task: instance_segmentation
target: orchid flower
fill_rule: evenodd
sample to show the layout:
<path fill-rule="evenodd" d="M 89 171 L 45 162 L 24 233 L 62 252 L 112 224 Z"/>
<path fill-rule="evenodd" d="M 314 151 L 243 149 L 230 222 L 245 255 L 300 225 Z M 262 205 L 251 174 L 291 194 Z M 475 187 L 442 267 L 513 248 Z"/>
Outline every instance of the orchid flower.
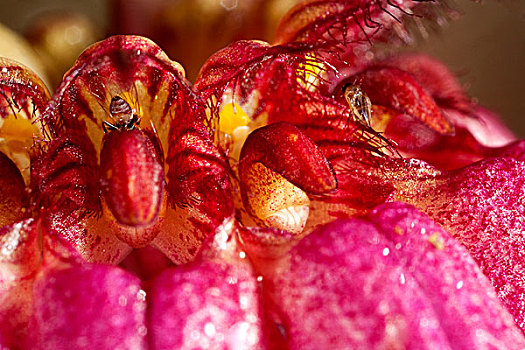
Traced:
<path fill-rule="evenodd" d="M 354 1 L 308 0 L 297 5 L 282 19 L 275 44 L 243 39 L 213 54 L 201 69 L 194 86 L 185 76 L 184 69 L 151 40 L 138 36 L 115 35 L 88 47 L 65 76 L 52 97 L 37 76 L 15 62 L 0 61 L 1 181 L 4 196 L 0 236 L 0 345 L 15 349 L 166 349 L 481 348 L 524 348 L 525 342 L 523 239 L 525 197 L 523 144 L 490 113 L 469 99 L 444 65 L 424 55 L 388 56 L 382 54 L 379 43 L 407 39 L 409 23 L 440 15 L 440 4 L 412 1 Z"/>

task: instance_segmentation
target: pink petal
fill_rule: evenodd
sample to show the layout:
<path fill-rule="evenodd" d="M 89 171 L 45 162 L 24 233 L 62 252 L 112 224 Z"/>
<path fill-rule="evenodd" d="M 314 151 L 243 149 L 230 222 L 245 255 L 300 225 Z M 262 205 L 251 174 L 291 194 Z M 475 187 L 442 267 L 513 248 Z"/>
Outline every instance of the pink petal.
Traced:
<path fill-rule="evenodd" d="M 34 292 L 35 298 L 35 310 L 33 336 L 34 345 L 42 349 L 145 349 L 145 336 L 147 332 L 145 324 L 145 292 L 141 289 L 140 280 L 128 273 L 118 268 L 101 265 L 74 265 L 68 268 L 55 270 L 49 270 L 35 282 Z"/>
<path fill-rule="evenodd" d="M 493 284 L 500 298 L 514 316 L 516 323 L 525 330 L 525 268 L 523 256 L 524 246 L 523 234 L 525 225 L 525 194 L 525 171 L 524 162 L 507 157 L 503 158 L 489 158 L 426 183 L 426 186 L 408 190 L 410 198 L 404 198 L 421 209 L 451 233 L 466 247 L 483 272 Z M 506 150 L 512 154 L 512 147 Z M 522 143 L 515 146 L 521 148 Z"/>
<path fill-rule="evenodd" d="M 292 249 L 290 259 L 283 259 L 276 271 L 267 273 L 264 280 L 268 295 L 281 317 L 289 347 L 294 349 L 395 347 L 409 348 L 483 348 L 515 346 L 516 350 L 525 344 L 525 340 L 508 313 L 497 299 L 491 287 L 465 249 L 430 219 L 415 209 L 404 204 L 396 203 L 378 208 L 371 216 L 368 222 L 353 220 L 335 222 L 315 231 Z"/>
<path fill-rule="evenodd" d="M 371 213 L 370 219 L 392 244 L 393 249 L 388 251 L 395 256 L 404 267 L 406 278 L 411 275 L 417 282 L 420 288 L 431 302 L 450 343 L 459 348 L 505 348 L 511 346 L 518 348 L 525 345 L 525 339 L 514 323 L 511 316 L 499 301 L 490 283 L 482 273 L 467 250 L 437 224 L 421 212 L 406 204 L 394 202 L 379 207 Z"/>
<path fill-rule="evenodd" d="M 151 347 L 157 349 L 265 349 L 265 343 L 262 332 L 263 322 L 257 281 L 244 264 L 236 266 L 224 262 L 209 262 L 200 261 L 175 269 L 167 270 L 156 279 L 152 288 L 148 313 Z"/>
<path fill-rule="evenodd" d="M 462 116 L 457 113 L 451 113 L 447 114 L 449 118 L 455 125 L 463 127 L 468 130 L 479 143 L 487 147 L 502 147 L 518 139 L 515 134 L 506 126 L 498 115 L 480 106 L 475 106 L 471 116 Z"/>
<path fill-rule="evenodd" d="M 263 281 L 268 296 L 282 320 L 288 345 L 290 349 L 385 348 L 411 348 L 418 347 L 449 349 L 448 341 L 440 328 L 431 305 L 410 278 L 404 285 L 399 281 L 403 271 L 393 257 L 384 255 L 384 248 L 390 246 L 371 224 L 361 221 L 335 222 L 313 232 L 292 249 L 290 256 L 279 268 L 269 275 L 265 275 Z M 426 319 L 431 326 L 423 324 L 420 319 Z"/>

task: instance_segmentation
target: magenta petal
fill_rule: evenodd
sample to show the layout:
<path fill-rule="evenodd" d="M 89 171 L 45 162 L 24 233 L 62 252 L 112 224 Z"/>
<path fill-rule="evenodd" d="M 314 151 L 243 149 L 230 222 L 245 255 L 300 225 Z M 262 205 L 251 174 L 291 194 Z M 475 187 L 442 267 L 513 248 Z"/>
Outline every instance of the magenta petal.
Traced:
<path fill-rule="evenodd" d="M 524 247 L 525 215 L 525 162 L 506 157 L 504 158 L 490 158 L 463 169 L 450 173 L 448 177 L 441 179 L 436 186 L 430 186 L 424 191 L 418 190 L 415 198 L 410 201 L 420 208 L 451 233 L 465 246 L 494 286 L 500 298 L 514 316 L 516 323 L 525 331 L 525 261 L 523 257 Z M 517 144 L 506 151 L 512 155 L 514 150 L 517 158 L 523 145 Z"/>
<path fill-rule="evenodd" d="M 259 298 L 257 282 L 250 272 L 245 267 L 208 262 L 199 262 L 179 268 L 168 270 L 156 279 L 152 289 L 148 315 L 151 346 L 152 349 L 265 349 L 262 333 L 261 309 Z"/>
<path fill-rule="evenodd" d="M 514 343 L 516 349 L 525 347 L 525 340 L 506 309 L 502 306 L 489 282 L 484 276 L 466 249 L 436 223 L 415 208 L 403 203 L 389 203 L 379 207 L 370 215 L 370 219 L 394 245 L 394 249 L 388 252 L 398 259 L 404 267 L 404 278 L 414 278 L 419 285 L 419 289 L 427 296 L 440 320 L 440 325 L 446 333 L 451 344 L 460 349 L 501 348 L 507 348 Z"/>
<path fill-rule="evenodd" d="M 267 295 L 276 308 L 275 312 L 280 313 L 290 349 L 344 349 L 399 348 L 449 348 L 448 340 L 440 328 L 432 307 L 412 279 L 408 278 L 404 285 L 400 279 L 403 271 L 392 257 L 384 253 L 389 244 L 371 224 L 357 220 L 335 222 L 313 232 L 292 249 L 289 260 L 272 274 L 265 275 L 263 281 Z"/>
<path fill-rule="evenodd" d="M 119 268 L 102 265 L 77 265 L 69 268 L 58 270 L 52 270 L 35 282 L 34 292 L 35 298 L 35 342 L 43 349 L 144 349 L 147 330 L 145 326 L 145 292 L 141 289 L 140 280 Z"/>
<path fill-rule="evenodd" d="M 405 204 L 395 203 L 379 207 L 370 217 L 370 222 L 352 220 L 335 222 L 315 231 L 292 249 L 289 260 L 283 260 L 277 270 L 264 274 L 266 292 L 282 322 L 290 348 L 298 349 L 353 348 L 450 348 L 467 349 L 509 348 L 523 348 L 525 340 L 506 309 L 500 303 L 491 286 L 467 251 L 437 224 L 416 209 Z"/>

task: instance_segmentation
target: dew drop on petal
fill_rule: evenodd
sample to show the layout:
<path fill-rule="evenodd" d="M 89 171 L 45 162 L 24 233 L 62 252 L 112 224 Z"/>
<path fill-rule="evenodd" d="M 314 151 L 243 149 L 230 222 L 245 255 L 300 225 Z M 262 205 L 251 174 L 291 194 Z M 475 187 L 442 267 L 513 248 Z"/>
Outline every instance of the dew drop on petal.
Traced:
<path fill-rule="evenodd" d="M 209 337 L 213 337 L 216 333 L 216 329 L 213 323 L 209 322 L 205 324 L 204 329 L 205 334 Z"/>
<path fill-rule="evenodd" d="M 142 289 L 137 292 L 137 300 L 141 301 L 145 301 L 146 297 L 146 292 Z"/>

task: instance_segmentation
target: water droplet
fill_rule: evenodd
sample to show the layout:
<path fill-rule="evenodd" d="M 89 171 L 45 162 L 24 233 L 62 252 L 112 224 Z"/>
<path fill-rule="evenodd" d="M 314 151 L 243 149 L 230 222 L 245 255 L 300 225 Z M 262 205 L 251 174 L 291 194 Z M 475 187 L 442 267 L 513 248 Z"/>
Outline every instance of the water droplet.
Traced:
<path fill-rule="evenodd" d="M 141 301 L 145 301 L 146 297 L 146 292 L 142 289 L 137 292 L 137 300 Z"/>
<path fill-rule="evenodd" d="M 209 322 L 205 324 L 204 329 L 205 334 L 209 337 L 213 337 L 215 335 L 216 331 L 216 329 L 213 323 Z"/>
<path fill-rule="evenodd" d="M 385 247 L 387 248 L 384 248 L 382 253 L 384 257 L 385 256 L 388 256 L 390 252 L 389 248 Z"/>
<path fill-rule="evenodd" d="M 246 258 L 246 253 L 243 251 L 242 250 L 239 254 L 239 257 L 242 259 Z"/>
<path fill-rule="evenodd" d="M 399 278 L 400 283 L 403 285 L 407 282 L 406 281 L 405 276 L 402 272 Z"/>
<path fill-rule="evenodd" d="M 257 280 L 258 282 L 262 282 L 263 280 L 263 276 L 257 276 Z"/>
<path fill-rule="evenodd" d="M 456 289 L 458 289 L 458 290 L 462 288 L 463 286 L 463 281 L 459 281 L 456 285 Z"/>

